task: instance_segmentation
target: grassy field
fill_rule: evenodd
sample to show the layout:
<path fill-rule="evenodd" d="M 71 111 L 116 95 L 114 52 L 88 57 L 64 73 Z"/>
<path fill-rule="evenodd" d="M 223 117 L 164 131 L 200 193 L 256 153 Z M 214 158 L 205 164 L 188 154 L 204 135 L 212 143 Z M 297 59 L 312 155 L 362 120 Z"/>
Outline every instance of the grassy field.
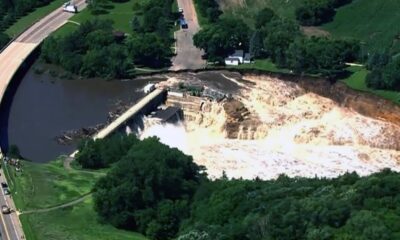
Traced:
<path fill-rule="evenodd" d="M 13 168 L 7 167 L 11 181 L 10 185 L 17 208 L 21 210 L 27 210 L 44 208 L 62 204 L 78 198 L 82 195 L 90 192 L 96 179 L 105 174 L 101 172 L 94 172 L 75 170 L 66 171 L 64 168 L 61 160 L 57 160 L 46 164 L 40 164 L 29 162 L 23 162 L 23 173 L 14 172 Z"/>
<path fill-rule="evenodd" d="M 363 41 L 364 48 L 368 51 L 382 50 L 386 48 L 390 49 L 393 54 L 400 54 L 400 28 L 397 26 L 400 21 L 400 0 L 353 0 L 353 2 L 338 9 L 333 21 L 322 26 L 320 28 L 330 33 L 332 37 L 343 38 L 354 38 Z M 271 7 L 278 15 L 292 19 L 295 19 L 295 8 L 301 4 L 302 0 L 219 0 L 220 4 L 223 9 L 226 16 L 232 15 L 242 17 L 246 22 L 250 23 L 258 11 L 264 7 Z"/>
<path fill-rule="evenodd" d="M 390 48 L 393 53 L 400 53 L 400 41 L 399 37 L 400 31 L 399 25 L 400 19 L 400 1 L 396 0 L 354 0 L 351 4 L 345 6 L 339 9 L 334 19 L 334 21 L 323 26 L 324 29 L 330 32 L 333 36 L 340 37 L 347 37 L 359 39 L 365 42 L 365 46 L 368 50 L 372 50 Z"/>
<path fill-rule="evenodd" d="M 135 13 L 133 9 L 134 7 L 134 3 L 142 2 L 146 0 L 130 0 L 123 3 L 118 3 L 110 2 L 107 13 L 94 16 L 88 9 L 86 9 L 72 17 L 71 20 L 80 23 L 91 19 L 95 17 L 102 19 L 111 19 L 114 23 L 114 28 L 127 33 L 132 34 L 132 30 L 131 21 Z"/>
<path fill-rule="evenodd" d="M 24 231 L 28 240 L 54 239 L 61 240 L 78 240 L 82 239 L 89 240 L 118 240 L 122 239 L 127 240 L 146 240 L 146 238 L 139 234 L 117 229 L 109 225 L 103 225 L 98 223 L 96 214 L 93 209 L 93 204 L 92 199 L 89 198 L 83 202 L 73 206 L 45 213 L 21 215 L 21 220 L 24 226 Z M 29 228 L 25 228 L 25 226 L 29 226 Z"/>
<path fill-rule="evenodd" d="M 227 66 L 227 68 L 242 69 L 253 69 L 269 71 L 274 72 L 288 72 L 288 70 L 276 68 L 278 67 L 268 59 L 258 59 L 253 62 L 254 63 L 248 64 L 243 64 L 236 66 Z"/>
<path fill-rule="evenodd" d="M 12 192 L 14 200 L 18 209 L 23 210 L 42 209 L 47 207 L 59 205 L 74 200 L 87 193 L 90 192 L 96 180 L 105 174 L 105 171 L 85 171 L 73 169 L 68 171 L 64 169 L 61 159 L 45 164 L 40 164 L 28 162 L 23 162 L 23 173 L 17 173 L 10 167 L 6 167 L 5 172 L 8 176 L 10 188 Z M 108 225 L 100 224 L 97 220 L 97 216 L 93 209 L 93 203 L 90 197 L 84 201 L 74 206 L 43 213 L 36 213 L 22 214 L 20 217 L 27 240 L 54 239 L 62 240 L 79 239 L 102 239 L 107 240 L 120 239 L 143 240 L 147 239 L 141 235 L 136 233 L 120 230 Z"/>
<path fill-rule="evenodd" d="M 375 90 L 371 89 L 366 86 L 365 79 L 368 73 L 368 72 L 365 68 L 359 67 L 352 67 L 348 69 L 353 73 L 349 77 L 343 80 L 348 86 L 356 90 L 368 92 L 370 92 L 381 97 L 392 101 L 398 104 L 400 104 L 400 92 L 392 91 L 379 90 Z"/>
<path fill-rule="evenodd" d="M 32 24 L 42 18 L 48 14 L 61 6 L 66 0 L 54 0 L 53 2 L 46 6 L 37 9 L 25 16 L 21 18 L 15 23 L 8 28 L 5 32 L 6 33 L 11 37 L 12 37 L 19 34 Z"/>
<path fill-rule="evenodd" d="M 60 28 L 53 33 L 52 34 L 52 35 L 61 37 L 62 36 L 63 36 L 77 29 L 78 27 L 78 25 L 74 23 L 70 22 L 68 22 L 65 24 Z"/>

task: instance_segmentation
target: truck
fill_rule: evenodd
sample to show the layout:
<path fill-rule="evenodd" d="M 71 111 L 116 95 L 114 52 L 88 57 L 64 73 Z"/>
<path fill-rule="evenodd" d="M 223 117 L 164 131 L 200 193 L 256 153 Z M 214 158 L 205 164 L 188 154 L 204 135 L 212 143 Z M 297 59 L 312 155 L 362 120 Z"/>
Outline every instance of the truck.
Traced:
<path fill-rule="evenodd" d="M 78 9 L 76 5 L 71 2 L 67 2 L 63 4 L 63 8 L 62 8 L 64 12 L 66 12 L 77 13 L 78 11 Z"/>

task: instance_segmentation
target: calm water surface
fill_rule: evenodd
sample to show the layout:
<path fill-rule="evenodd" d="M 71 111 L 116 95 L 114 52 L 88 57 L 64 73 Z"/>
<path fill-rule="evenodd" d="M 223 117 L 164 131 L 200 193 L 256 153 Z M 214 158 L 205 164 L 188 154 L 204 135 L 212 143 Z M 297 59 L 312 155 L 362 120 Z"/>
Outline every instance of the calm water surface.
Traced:
<path fill-rule="evenodd" d="M 99 80 L 58 80 L 48 74 L 35 74 L 31 68 L 24 77 L 21 82 L 16 91 L 9 110 L 8 121 L 8 143 L 17 145 L 21 152 L 22 156 L 35 162 L 46 162 L 54 159 L 61 154 L 70 154 L 77 146 L 64 146 L 59 144 L 54 140 L 57 136 L 62 135 L 63 131 L 82 128 L 106 122 L 108 112 L 113 109 L 118 101 L 122 101 L 127 102 L 136 101 L 143 96 L 142 89 L 150 80 L 111 81 Z"/>

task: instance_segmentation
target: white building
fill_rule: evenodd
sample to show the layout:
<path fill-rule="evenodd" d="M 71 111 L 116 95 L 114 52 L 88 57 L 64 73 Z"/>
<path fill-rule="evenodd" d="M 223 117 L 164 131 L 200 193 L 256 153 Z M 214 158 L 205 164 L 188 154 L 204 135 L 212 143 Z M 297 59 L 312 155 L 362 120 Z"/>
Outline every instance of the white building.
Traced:
<path fill-rule="evenodd" d="M 231 55 L 228 56 L 225 60 L 225 64 L 228 65 L 236 65 L 234 66 L 245 63 L 250 63 L 251 61 L 251 57 L 249 53 L 244 53 L 244 51 L 242 50 L 235 50 L 235 52 Z"/>
<path fill-rule="evenodd" d="M 225 65 L 235 65 L 235 66 L 239 65 L 240 61 L 238 58 L 233 58 L 229 57 L 225 59 Z"/>

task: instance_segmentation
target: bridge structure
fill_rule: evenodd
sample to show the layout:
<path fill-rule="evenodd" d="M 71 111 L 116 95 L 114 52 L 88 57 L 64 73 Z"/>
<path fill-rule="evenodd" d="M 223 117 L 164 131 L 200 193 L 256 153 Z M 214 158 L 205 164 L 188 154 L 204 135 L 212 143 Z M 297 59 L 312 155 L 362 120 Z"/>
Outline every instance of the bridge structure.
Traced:
<path fill-rule="evenodd" d="M 56 30 L 66 23 L 69 18 L 74 15 L 72 13 L 64 12 L 61 7 L 54 11 L 39 21 L 35 23 L 25 31 L 11 41 L 3 50 L 0 54 L 0 105 L 3 100 L 6 91 L 15 74 L 22 64 L 28 57 L 40 44 L 48 35 Z M 80 10 L 86 6 L 85 0 L 80 0 L 75 2 Z"/>
<path fill-rule="evenodd" d="M 41 43 L 47 36 L 65 24 L 69 18 L 73 16 L 73 13 L 64 12 L 60 5 L 60 7 L 37 22 L 32 24 L 29 28 L 19 35 L 14 38 L 0 53 L 0 106 L 4 101 L 4 97 L 7 90 L 16 73 L 24 62 Z M 3 189 L 0 189 L 0 205 L 6 205 L 12 209 L 11 214 L 4 214 L 0 213 L 0 223 L 1 239 L 10 240 L 21 239 L 25 238 L 20 220 L 19 219 L 17 210 L 11 195 L 6 195 Z M 0 168 L 0 181 L 7 184 L 7 180 L 4 173 L 5 173 L 6 168 Z M 79 10 L 80 10 L 86 7 L 85 0 L 79 0 L 75 2 Z M 4 156 L 0 148 L 0 160 L 4 159 Z M 3 160 L 1 164 L 5 164 Z"/>
<path fill-rule="evenodd" d="M 108 136 L 119 129 L 127 123 L 131 119 L 139 115 L 145 115 L 150 112 L 157 108 L 161 103 L 165 102 L 167 95 L 167 90 L 160 88 L 156 88 L 155 90 L 148 94 L 117 118 L 105 127 L 91 137 L 95 140 L 98 139 L 102 139 Z M 70 163 L 78 152 L 79 151 L 74 151 L 70 156 L 68 164 Z"/>

